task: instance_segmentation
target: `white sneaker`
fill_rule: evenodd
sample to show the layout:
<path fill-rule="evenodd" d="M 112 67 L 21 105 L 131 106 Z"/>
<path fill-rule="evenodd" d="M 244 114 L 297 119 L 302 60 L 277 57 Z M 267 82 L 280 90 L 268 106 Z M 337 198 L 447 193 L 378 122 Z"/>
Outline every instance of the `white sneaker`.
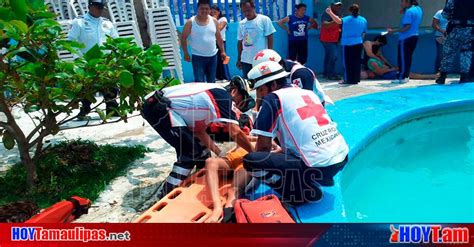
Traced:
<path fill-rule="evenodd" d="M 398 83 L 402 84 L 405 84 L 409 82 L 409 78 L 405 78 L 399 81 L 401 82 Z"/>
<path fill-rule="evenodd" d="M 391 83 L 396 84 L 400 84 L 400 80 L 396 79 L 397 80 L 392 80 Z"/>

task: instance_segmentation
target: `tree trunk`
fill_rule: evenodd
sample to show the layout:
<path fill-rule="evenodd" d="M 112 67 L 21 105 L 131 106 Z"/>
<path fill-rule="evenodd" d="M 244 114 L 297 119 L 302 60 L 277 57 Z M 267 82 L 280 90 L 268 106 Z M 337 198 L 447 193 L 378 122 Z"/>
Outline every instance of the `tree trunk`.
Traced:
<path fill-rule="evenodd" d="M 10 133 L 15 140 L 17 144 L 21 160 L 27 172 L 27 184 L 28 190 L 31 190 L 34 186 L 37 180 L 36 163 L 31 157 L 29 150 L 30 149 L 28 141 L 22 130 L 17 123 L 5 98 L 3 93 L 0 93 L 0 112 L 4 113 L 8 121 L 1 126 Z M 0 64 L 1 65 L 6 66 L 1 61 Z"/>
<path fill-rule="evenodd" d="M 20 144 L 20 141 L 18 144 L 19 153 L 20 153 L 21 160 L 27 172 L 27 184 L 28 190 L 29 190 L 33 189 L 37 179 L 36 165 L 34 161 L 31 157 L 29 151 L 28 144 L 24 145 Z"/>

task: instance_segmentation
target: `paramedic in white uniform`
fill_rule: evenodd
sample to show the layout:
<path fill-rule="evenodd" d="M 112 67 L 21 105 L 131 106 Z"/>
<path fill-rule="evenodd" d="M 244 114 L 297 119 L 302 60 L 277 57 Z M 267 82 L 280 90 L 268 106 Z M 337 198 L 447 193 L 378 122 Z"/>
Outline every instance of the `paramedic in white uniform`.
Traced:
<path fill-rule="evenodd" d="M 279 63 L 271 61 L 267 61 L 254 66 L 247 76 L 255 82 L 254 88 L 257 92 L 257 97 L 261 99 L 262 104 L 256 120 L 254 128 L 251 133 L 257 136 L 256 152 L 247 154 L 244 159 L 244 167 L 251 176 L 261 180 L 269 185 L 281 195 L 283 200 L 294 204 L 319 201 L 323 195 L 320 186 L 334 186 L 333 177 L 343 168 L 347 161 L 348 147 L 343 137 L 337 129 L 335 124 L 327 114 L 319 98 L 311 91 L 288 85 L 286 78 L 289 74 Z M 281 152 L 272 152 L 272 141 L 275 137 L 281 145 Z"/>
<path fill-rule="evenodd" d="M 232 88 L 225 89 L 218 84 L 210 83 L 188 83 L 166 88 L 161 91 L 157 91 L 147 96 L 142 112 L 143 116 L 165 141 L 175 148 L 177 156 L 177 161 L 162 187 L 156 195 L 157 199 L 162 198 L 189 176 L 194 167 L 204 166 L 206 159 L 210 157 L 209 150 L 222 157 L 226 155 L 211 139 L 206 130 L 210 123 L 222 123 L 228 128 L 230 136 L 239 146 L 248 151 L 252 151 L 252 147 L 245 133 L 241 130 L 232 106 L 233 101 L 243 113 L 256 104 L 246 91 L 244 96 L 242 91 Z"/>

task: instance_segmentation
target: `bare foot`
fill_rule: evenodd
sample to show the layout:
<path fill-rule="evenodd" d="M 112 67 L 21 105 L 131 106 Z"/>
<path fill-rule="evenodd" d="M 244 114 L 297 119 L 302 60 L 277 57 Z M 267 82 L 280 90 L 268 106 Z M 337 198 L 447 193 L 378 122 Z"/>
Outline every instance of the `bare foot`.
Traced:
<path fill-rule="evenodd" d="M 219 223 L 222 218 L 223 214 L 223 208 L 221 207 L 217 207 L 219 208 L 214 208 L 214 209 L 211 215 L 205 222 L 206 223 Z"/>

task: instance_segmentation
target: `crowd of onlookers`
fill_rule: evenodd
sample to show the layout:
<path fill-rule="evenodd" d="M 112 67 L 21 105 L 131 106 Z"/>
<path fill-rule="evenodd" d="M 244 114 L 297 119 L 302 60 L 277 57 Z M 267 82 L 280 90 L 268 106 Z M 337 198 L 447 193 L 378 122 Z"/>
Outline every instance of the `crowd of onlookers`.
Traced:
<path fill-rule="evenodd" d="M 357 4 L 353 4 L 348 8 L 350 15 L 342 17 L 343 3 L 339 1 L 334 1 L 321 16 L 320 23 L 306 14 L 306 5 L 302 3 L 295 5 L 294 14 L 289 15 L 278 21 L 278 26 L 288 33 L 288 51 L 287 58 L 304 65 L 308 57 L 308 29 L 320 29 L 320 41 L 325 51 L 323 75 L 326 79 L 340 81 L 340 84 L 358 84 L 361 79 L 374 78 L 388 79 L 395 83 L 406 83 L 410 79 L 435 79 L 440 76 L 434 74 L 428 75 L 416 74 L 411 72 L 414 51 L 417 47 L 419 30 L 422 21 L 423 11 L 416 0 L 401 0 L 401 23 L 399 28 L 389 28 L 372 40 L 364 40 L 368 29 L 368 22 L 361 14 L 361 7 Z M 212 6 L 210 0 L 200 0 L 198 4 L 198 14 L 186 23 L 181 41 L 185 60 L 193 62 L 194 80 L 200 82 L 212 82 L 216 80 L 228 80 L 230 76 L 227 63 L 229 58 L 225 52 L 225 34 L 227 27 L 227 21 L 218 7 Z M 240 5 L 244 19 L 239 22 L 238 33 L 238 50 L 237 65 L 245 78 L 252 67 L 252 59 L 260 50 L 273 48 L 275 28 L 268 17 L 256 12 L 254 0 L 241 0 Z M 443 10 L 439 10 L 434 16 L 432 26 L 435 32 L 436 54 L 435 71 L 440 71 L 443 49 L 443 45 L 446 41 L 448 21 L 443 15 Z M 382 47 L 387 44 L 387 36 L 398 32 L 398 64 L 395 66 L 382 55 Z M 344 70 L 342 78 L 336 73 L 337 63 L 341 57 Z M 187 50 L 187 44 L 191 46 L 192 57 Z M 221 47 L 222 39 L 224 45 Z M 190 43 L 187 42 L 188 36 Z"/>
<path fill-rule="evenodd" d="M 348 7 L 350 15 L 342 17 L 343 3 L 335 0 L 322 14 L 319 22 L 306 14 L 306 5 L 302 3 L 295 5 L 294 13 L 285 17 L 278 21 L 278 26 L 288 33 L 288 59 L 302 65 L 306 64 L 308 57 L 308 29 L 319 29 L 319 38 L 324 50 L 323 77 L 329 80 L 337 80 L 341 84 L 358 84 L 361 79 L 376 78 L 390 80 L 395 83 L 406 83 L 410 79 L 436 79 L 437 84 L 444 84 L 448 73 L 460 73 L 460 82 L 474 81 L 474 0 L 447 0 L 445 8 L 438 11 L 433 15 L 432 24 L 436 49 L 435 74 L 418 74 L 411 72 L 414 51 L 417 47 L 419 30 L 424 12 L 416 0 L 400 0 L 402 15 L 399 28 L 389 28 L 371 40 L 365 39 L 369 24 L 361 14 L 361 7 L 356 3 Z M 226 47 L 226 32 L 228 28 L 228 21 L 219 8 L 211 5 L 210 0 L 199 0 L 197 5 L 198 13 L 185 23 L 181 38 L 181 46 L 185 61 L 192 62 L 194 82 L 212 82 L 231 79 L 228 64 L 230 59 L 225 50 L 236 48 Z M 259 52 L 266 49 L 273 49 L 275 28 L 270 18 L 256 12 L 255 0 L 240 0 L 240 8 L 244 18 L 239 23 L 237 34 L 238 44 L 237 62 L 236 67 L 241 70 L 245 79 L 253 66 L 254 58 L 259 58 Z M 79 52 L 84 53 L 94 45 L 105 43 L 107 36 L 118 37 L 117 31 L 112 23 L 102 16 L 106 0 L 89 0 L 89 12 L 83 16 L 75 19 L 67 38 L 86 44 Z M 398 65 L 394 64 L 384 57 L 382 49 L 387 43 L 387 36 L 398 32 Z M 118 94 L 115 89 L 103 94 L 107 99 L 107 112 L 116 114 L 111 110 L 118 104 L 113 100 Z M 91 109 L 91 102 L 83 100 L 79 118 L 86 118 Z M 341 79 L 336 70 L 339 58 L 341 58 L 344 71 Z M 311 83 L 314 79 L 314 74 L 304 76 Z M 298 68 L 291 62 L 285 62 L 282 58 L 281 63 L 292 64 L 288 67 Z M 299 82 L 303 87 L 310 85 L 303 80 Z"/>
<path fill-rule="evenodd" d="M 362 16 L 361 6 L 353 4 L 348 7 L 349 15 L 342 16 L 344 7 L 342 2 L 335 0 L 323 12 L 319 21 L 306 14 L 306 5 L 302 3 L 296 4 L 293 14 L 286 16 L 277 22 L 278 26 L 288 34 L 288 50 L 287 59 L 305 65 L 308 59 L 309 39 L 308 30 L 319 29 L 319 38 L 324 50 L 323 77 L 329 80 L 338 80 L 340 84 L 358 84 L 361 79 L 374 78 L 388 79 L 396 83 L 406 83 L 410 79 L 436 79 L 437 84 L 443 84 L 448 73 L 460 72 L 462 83 L 473 79 L 474 27 L 474 1 L 466 0 L 447 0 L 445 8 L 436 12 L 432 20 L 436 50 L 435 70 L 438 74 L 424 75 L 411 72 L 413 55 L 418 43 L 419 31 L 423 16 L 423 10 L 416 0 L 400 0 L 401 19 L 399 28 L 389 28 L 371 40 L 365 39 L 368 28 L 368 20 Z M 228 21 L 220 9 L 209 0 L 199 0 L 197 4 L 197 14 L 185 22 L 180 41 L 185 61 L 192 62 L 194 82 L 214 82 L 218 80 L 231 80 L 228 63 L 230 59 L 225 50 L 236 48 L 226 46 L 226 32 L 228 28 Z M 270 18 L 257 12 L 254 0 L 240 0 L 240 8 L 243 19 L 238 23 L 237 38 L 237 60 L 236 67 L 241 70 L 244 78 L 246 78 L 259 51 L 266 49 L 273 49 L 275 28 Z M 89 0 L 89 13 L 74 20 L 68 38 L 86 44 L 80 52 L 84 53 L 94 45 L 104 43 L 107 36 L 117 37 L 118 35 L 113 24 L 102 16 L 106 0 Z M 398 33 L 398 63 L 394 64 L 385 58 L 381 50 L 387 43 L 387 36 Z M 88 115 L 90 103 L 85 101 L 82 116 Z M 343 66 L 342 79 L 336 70 L 339 61 Z M 107 108 L 114 108 L 114 104 Z M 116 92 L 109 96 L 114 97 Z"/>

